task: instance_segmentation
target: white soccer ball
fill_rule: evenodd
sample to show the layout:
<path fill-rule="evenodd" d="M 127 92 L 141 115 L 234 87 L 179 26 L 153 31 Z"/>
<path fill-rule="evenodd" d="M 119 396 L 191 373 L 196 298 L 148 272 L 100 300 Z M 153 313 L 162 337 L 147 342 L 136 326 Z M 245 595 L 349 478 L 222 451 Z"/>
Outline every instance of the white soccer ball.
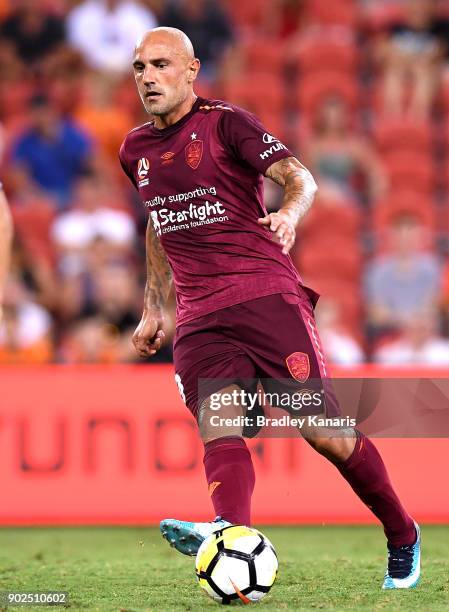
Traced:
<path fill-rule="evenodd" d="M 260 601 L 270 590 L 276 579 L 278 568 L 278 561 L 276 553 L 272 544 L 263 534 L 255 529 L 238 525 L 233 525 L 217 531 L 204 540 L 199 549 L 196 558 L 196 573 L 200 587 L 212 598 L 219 603 L 226 604 L 236 601 L 247 603 Z"/>

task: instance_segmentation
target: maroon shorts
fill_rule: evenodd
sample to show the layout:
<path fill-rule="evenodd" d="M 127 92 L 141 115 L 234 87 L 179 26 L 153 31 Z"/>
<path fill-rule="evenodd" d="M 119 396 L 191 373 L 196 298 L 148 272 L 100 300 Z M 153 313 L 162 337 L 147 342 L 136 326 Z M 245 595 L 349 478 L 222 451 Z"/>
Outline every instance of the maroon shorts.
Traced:
<path fill-rule="evenodd" d="M 221 309 L 184 324 L 177 328 L 174 341 L 174 354 L 175 376 L 182 398 L 191 412 L 196 416 L 200 405 L 207 395 L 202 392 L 201 380 L 216 381 L 216 388 L 209 390 L 216 392 L 223 388 L 222 380 L 235 381 L 261 380 L 266 393 L 266 384 L 275 381 L 291 381 L 293 385 L 303 384 L 307 388 L 312 381 L 321 385 L 328 373 L 314 317 L 312 304 L 306 291 L 300 288 L 297 294 L 273 294 Z M 334 394 L 326 392 L 324 410 L 320 410 L 330 417 L 339 415 L 340 411 Z"/>

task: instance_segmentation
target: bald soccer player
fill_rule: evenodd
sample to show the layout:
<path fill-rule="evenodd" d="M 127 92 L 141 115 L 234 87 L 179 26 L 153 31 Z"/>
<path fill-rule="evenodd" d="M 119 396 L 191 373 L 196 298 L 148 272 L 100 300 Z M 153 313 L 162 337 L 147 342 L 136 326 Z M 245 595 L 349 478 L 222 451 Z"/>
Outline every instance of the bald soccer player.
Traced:
<path fill-rule="evenodd" d="M 4 290 L 9 266 L 10 252 L 12 237 L 12 222 L 7 200 L 1 182 L 0 184 L 0 322 L 2 317 L 2 307 L 4 295 Z"/>
<path fill-rule="evenodd" d="M 149 212 L 146 243 L 147 253 L 147 279 L 142 317 L 132 340 L 142 358 L 156 354 L 163 340 L 164 309 L 173 277 L 177 300 L 177 324 L 174 346 L 175 378 L 183 401 L 197 420 L 205 448 L 204 463 L 207 482 L 217 518 L 207 524 L 166 519 L 161 522 L 162 535 L 180 552 L 194 556 L 205 536 L 229 524 L 250 524 L 250 504 L 256 477 L 239 418 L 229 427 L 218 425 L 216 417 L 245 417 L 247 404 L 240 393 L 259 380 L 269 385 L 280 379 L 297 383 L 325 382 L 326 368 L 312 310 L 318 296 L 303 285 L 288 253 L 295 242 L 295 229 L 310 207 L 317 189 L 313 177 L 294 155 L 251 114 L 227 102 L 198 98 L 193 89 L 201 65 L 188 38 L 179 29 L 155 28 L 138 41 L 133 61 L 134 75 L 143 106 L 154 119 L 128 133 L 120 150 L 121 164 Z M 391 485 L 384 463 L 372 442 L 357 430 L 311 426 L 303 426 L 301 433 L 311 446 L 333 463 L 357 494 L 383 524 L 388 543 L 388 567 L 382 588 L 407 588 L 417 585 L 420 572 L 420 530 L 401 504 Z M 279 212 L 268 214 L 263 202 L 262 179 L 263 174 L 285 190 Z M 333 393 L 327 393 L 319 414 L 327 417 L 340 415 Z"/>

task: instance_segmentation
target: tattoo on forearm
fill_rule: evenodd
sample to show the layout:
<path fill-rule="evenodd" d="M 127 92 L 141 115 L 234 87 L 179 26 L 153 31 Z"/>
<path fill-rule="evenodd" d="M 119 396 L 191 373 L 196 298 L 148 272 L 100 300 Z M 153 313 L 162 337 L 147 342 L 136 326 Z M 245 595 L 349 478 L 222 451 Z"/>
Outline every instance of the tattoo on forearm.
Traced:
<path fill-rule="evenodd" d="M 294 157 L 288 157 L 271 165 L 265 175 L 284 188 L 284 197 L 281 209 L 289 213 L 294 221 L 295 225 L 303 218 L 311 206 L 317 189 L 316 184 L 310 172 Z"/>
<path fill-rule="evenodd" d="M 146 238 L 147 284 L 146 282 L 144 303 L 146 309 L 159 309 L 163 308 L 168 298 L 172 281 L 172 271 L 162 246 L 151 224 L 151 220 L 149 218 L 147 227 Z"/>

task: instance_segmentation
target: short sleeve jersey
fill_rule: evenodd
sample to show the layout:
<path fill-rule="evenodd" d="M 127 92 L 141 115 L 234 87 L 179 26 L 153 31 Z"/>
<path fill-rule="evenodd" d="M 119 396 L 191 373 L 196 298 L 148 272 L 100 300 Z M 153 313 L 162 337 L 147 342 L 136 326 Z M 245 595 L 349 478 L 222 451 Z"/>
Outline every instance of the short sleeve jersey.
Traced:
<path fill-rule="evenodd" d="M 173 272 L 177 301 L 177 325 L 182 324 L 219 309 L 271 294 L 296 292 L 301 281 L 289 255 L 282 254 L 280 245 L 273 241 L 271 232 L 256 221 L 266 214 L 263 198 L 263 175 L 271 164 L 293 154 L 281 142 L 267 131 L 253 115 L 237 107 L 221 101 L 198 98 L 190 112 L 174 124 L 164 129 L 157 129 L 151 122 L 131 131 L 124 140 L 119 155 L 123 169 L 138 190 L 143 203 L 148 209 L 151 223 L 164 249 Z"/>

